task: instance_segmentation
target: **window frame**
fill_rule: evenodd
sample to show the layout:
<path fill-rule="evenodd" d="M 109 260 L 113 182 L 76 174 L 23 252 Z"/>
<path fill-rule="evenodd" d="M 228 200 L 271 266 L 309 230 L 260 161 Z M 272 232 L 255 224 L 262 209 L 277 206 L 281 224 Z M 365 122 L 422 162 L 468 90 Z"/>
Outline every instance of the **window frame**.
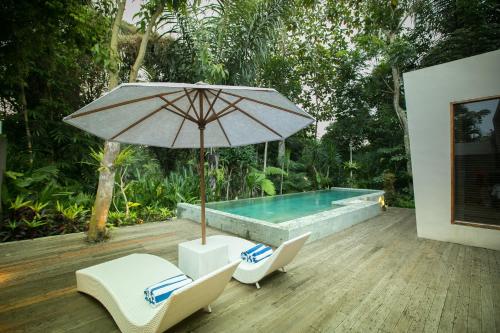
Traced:
<path fill-rule="evenodd" d="M 495 99 L 500 99 L 500 95 L 496 95 L 492 96 L 488 96 L 458 101 L 454 101 L 450 103 L 450 111 L 449 109 L 450 117 L 450 156 L 451 176 L 450 180 L 451 190 L 451 224 L 456 225 L 470 226 L 473 227 L 491 229 L 496 230 L 500 230 L 500 225 L 493 225 L 484 223 L 467 221 L 456 220 L 455 217 L 455 134 L 454 129 L 455 131 L 454 113 L 456 104 L 457 105 L 490 100 Z"/>

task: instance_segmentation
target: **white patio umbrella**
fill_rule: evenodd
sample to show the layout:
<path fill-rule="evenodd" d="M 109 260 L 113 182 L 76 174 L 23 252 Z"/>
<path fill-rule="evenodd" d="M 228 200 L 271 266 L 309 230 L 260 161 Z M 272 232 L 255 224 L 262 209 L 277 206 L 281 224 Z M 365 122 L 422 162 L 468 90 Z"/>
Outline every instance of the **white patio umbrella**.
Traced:
<path fill-rule="evenodd" d="M 201 207 L 202 244 L 206 244 L 205 203 L 204 147 L 232 147 L 284 139 L 315 121 L 312 117 L 274 89 L 248 87 L 199 84 L 167 83 L 133 83 L 121 85 L 72 114 L 64 118 L 65 122 L 107 140 L 135 144 L 172 148 L 200 148 L 200 158 L 199 162 Z"/>

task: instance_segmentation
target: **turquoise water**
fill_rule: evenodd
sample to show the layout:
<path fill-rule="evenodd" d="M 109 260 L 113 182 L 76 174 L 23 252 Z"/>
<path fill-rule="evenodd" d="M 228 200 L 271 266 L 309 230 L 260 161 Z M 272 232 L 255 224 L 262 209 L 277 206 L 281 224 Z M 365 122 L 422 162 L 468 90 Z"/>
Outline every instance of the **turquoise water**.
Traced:
<path fill-rule="evenodd" d="M 371 191 L 327 190 L 325 191 L 318 191 L 268 197 L 249 199 L 208 203 L 207 207 L 212 209 L 274 223 L 278 223 L 294 219 L 324 211 L 338 208 L 339 206 L 332 205 L 332 201 L 340 200 L 371 193 Z"/>

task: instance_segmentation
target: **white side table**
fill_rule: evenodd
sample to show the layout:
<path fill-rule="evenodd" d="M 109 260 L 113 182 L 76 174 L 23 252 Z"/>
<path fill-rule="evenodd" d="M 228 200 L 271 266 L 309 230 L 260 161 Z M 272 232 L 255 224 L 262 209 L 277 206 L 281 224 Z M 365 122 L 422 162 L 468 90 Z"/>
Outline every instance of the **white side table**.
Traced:
<path fill-rule="evenodd" d="M 201 239 L 197 239 L 191 241 L 180 243 L 178 246 L 178 263 L 180 270 L 193 279 L 198 279 L 198 278 L 216 270 L 222 267 L 228 263 L 228 249 L 226 244 L 220 244 L 207 241 L 207 244 L 203 245 L 201 243 Z"/>

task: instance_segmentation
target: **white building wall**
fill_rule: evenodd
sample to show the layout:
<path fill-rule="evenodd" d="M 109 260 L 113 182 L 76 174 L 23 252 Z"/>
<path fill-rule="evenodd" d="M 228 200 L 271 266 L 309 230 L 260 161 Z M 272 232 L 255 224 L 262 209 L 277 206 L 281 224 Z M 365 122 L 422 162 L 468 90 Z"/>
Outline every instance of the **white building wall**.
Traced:
<path fill-rule="evenodd" d="M 500 250 L 500 230 L 488 229 L 461 225 L 451 224 L 451 170 L 450 103 L 485 97 L 500 95 L 500 50 L 487 53 L 403 74 L 409 126 L 417 221 L 417 232 L 419 237 Z"/>

